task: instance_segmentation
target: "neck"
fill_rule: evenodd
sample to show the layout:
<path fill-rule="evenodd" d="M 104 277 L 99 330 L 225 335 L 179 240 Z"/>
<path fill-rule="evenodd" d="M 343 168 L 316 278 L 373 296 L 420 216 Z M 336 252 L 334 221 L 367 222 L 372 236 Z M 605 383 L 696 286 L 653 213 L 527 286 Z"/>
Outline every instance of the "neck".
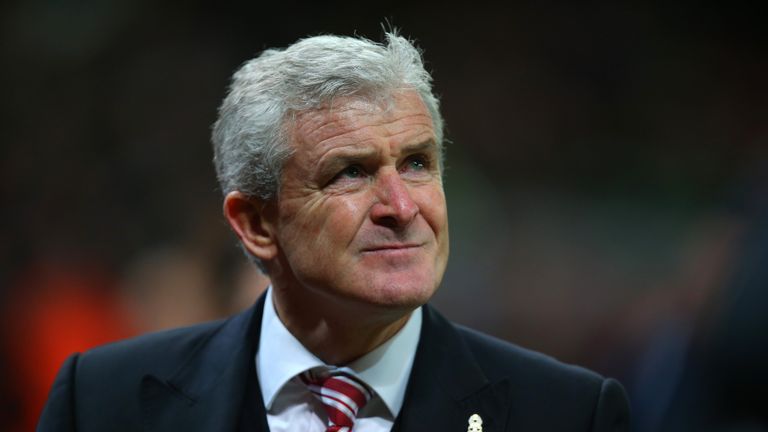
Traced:
<path fill-rule="evenodd" d="M 327 364 L 338 366 L 347 364 L 372 351 L 395 335 L 407 322 L 413 310 L 376 310 L 373 306 L 348 303 L 337 299 L 323 298 L 307 298 L 309 293 L 301 292 L 302 301 L 297 301 L 285 290 L 273 286 L 273 300 L 275 309 L 280 319 L 292 335 L 298 339 L 307 349 Z"/>

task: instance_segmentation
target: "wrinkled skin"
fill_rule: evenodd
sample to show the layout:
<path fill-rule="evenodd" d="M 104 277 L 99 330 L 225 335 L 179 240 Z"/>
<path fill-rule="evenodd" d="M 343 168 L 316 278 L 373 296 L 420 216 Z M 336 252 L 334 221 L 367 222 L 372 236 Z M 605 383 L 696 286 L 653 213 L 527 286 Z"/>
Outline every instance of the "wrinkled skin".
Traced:
<path fill-rule="evenodd" d="M 271 271 L 277 294 L 276 303 L 310 302 L 318 305 L 324 303 L 339 308 L 340 313 L 353 312 L 352 308 L 385 315 L 388 309 L 401 315 L 426 302 L 439 286 L 448 258 L 448 229 L 446 205 L 431 116 L 417 93 L 408 91 L 397 93 L 388 103 L 374 103 L 356 99 L 336 99 L 333 107 L 298 113 L 292 123 L 294 154 L 284 165 L 281 186 L 272 222 L 278 252 Z"/>

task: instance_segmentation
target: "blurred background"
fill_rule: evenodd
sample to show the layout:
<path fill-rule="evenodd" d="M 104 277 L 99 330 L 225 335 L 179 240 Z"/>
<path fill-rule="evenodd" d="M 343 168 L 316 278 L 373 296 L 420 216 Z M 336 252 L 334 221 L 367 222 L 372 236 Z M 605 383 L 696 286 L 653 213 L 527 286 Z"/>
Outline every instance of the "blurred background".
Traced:
<path fill-rule="evenodd" d="M 269 282 L 246 262 L 221 216 L 221 198 L 212 168 L 209 132 L 232 71 L 267 47 L 283 47 L 305 36 L 324 33 L 357 34 L 381 41 L 383 21 L 397 26 L 422 48 L 442 102 L 448 130 L 446 183 L 453 249 L 444 282 L 433 303 L 452 320 L 620 379 L 630 394 L 636 431 L 671 430 L 768 431 L 768 33 L 766 8 L 760 3 L 731 2 L 719 6 L 679 2 L 644 4 L 545 2 L 499 6 L 475 2 L 453 5 L 425 3 L 376 7 L 364 3 L 330 4 L 181 2 L 162 6 L 148 0 L 29 0 L 5 2 L 0 7 L 0 204 L 0 430 L 32 430 L 59 365 L 69 353 L 128 336 L 230 315 L 249 306 Z"/>

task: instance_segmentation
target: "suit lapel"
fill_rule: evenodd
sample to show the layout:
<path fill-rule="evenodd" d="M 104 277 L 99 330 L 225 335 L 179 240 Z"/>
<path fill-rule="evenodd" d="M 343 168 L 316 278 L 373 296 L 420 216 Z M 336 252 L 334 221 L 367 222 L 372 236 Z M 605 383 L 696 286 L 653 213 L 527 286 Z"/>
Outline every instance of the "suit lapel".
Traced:
<path fill-rule="evenodd" d="M 140 395 L 145 431 L 188 431 L 192 432 L 235 431 L 239 421 L 250 369 L 254 368 L 253 360 L 258 344 L 264 300 L 263 295 L 253 308 L 223 323 L 221 328 L 191 354 L 181 368 L 170 377 L 147 374 L 142 381 Z M 255 430 L 268 431 L 259 385 L 257 381 L 249 390 L 258 392 L 256 401 L 247 408 L 257 410 L 253 417 L 258 420 Z M 255 380 L 255 374 L 249 374 Z"/>
<path fill-rule="evenodd" d="M 491 385 L 461 337 L 450 323 L 427 304 L 424 308 L 424 317 L 419 345 L 406 392 L 403 406 L 392 430 L 402 432 L 431 430 L 442 431 L 462 431 L 467 429 L 469 417 L 474 413 L 482 417 L 484 431 L 499 431 L 503 426 L 507 406 L 503 396 L 504 390 Z"/>
<path fill-rule="evenodd" d="M 240 422 L 244 399 L 251 401 L 245 409 L 253 412 L 250 423 L 253 431 L 269 431 L 263 401 L 255 373 L 251 374 L 251 384 L 247 385 L 259 339 L 264 300 L 263 295 L 253 308 L 225 322 L 221 329 L 192 354 L 178 371 L 169 377 L 147 374 L 142 381 L 140 394 L 144 429 L 149 432 L 182 430 L 192 432 L 236 431 Z M 404 403 L 392 430 L 399 432 L 434 430 L 466 430 L 468 418 L 475 413 L 481 415 L 485 432 L 502 430 L 509 405 L 506 399 L 507 389 L 501 388 L 507 382 L 491 385 L 455 328 L 432 308 L 426 305 L 419 344 L 406 391 Z M 244 398 L 247 386 L 256 395 Z"/>

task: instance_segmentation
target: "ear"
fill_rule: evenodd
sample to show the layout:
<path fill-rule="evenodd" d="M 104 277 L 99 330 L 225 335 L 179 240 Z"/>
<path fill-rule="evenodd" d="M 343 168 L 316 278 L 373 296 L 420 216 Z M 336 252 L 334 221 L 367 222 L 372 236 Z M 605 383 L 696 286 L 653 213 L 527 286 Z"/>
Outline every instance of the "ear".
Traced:
<path fill-rule="evenodd" d="M 274 203 L 255 198 L 251 198 L 238 191 L 234 191 L 227 194 L 223 204 L 223 213 L 231 227 L 237 235 L 244 246 L 250 253 L 264 261 L 269 261 L 277 255 L 278 249 L 275 233 Z"/>

